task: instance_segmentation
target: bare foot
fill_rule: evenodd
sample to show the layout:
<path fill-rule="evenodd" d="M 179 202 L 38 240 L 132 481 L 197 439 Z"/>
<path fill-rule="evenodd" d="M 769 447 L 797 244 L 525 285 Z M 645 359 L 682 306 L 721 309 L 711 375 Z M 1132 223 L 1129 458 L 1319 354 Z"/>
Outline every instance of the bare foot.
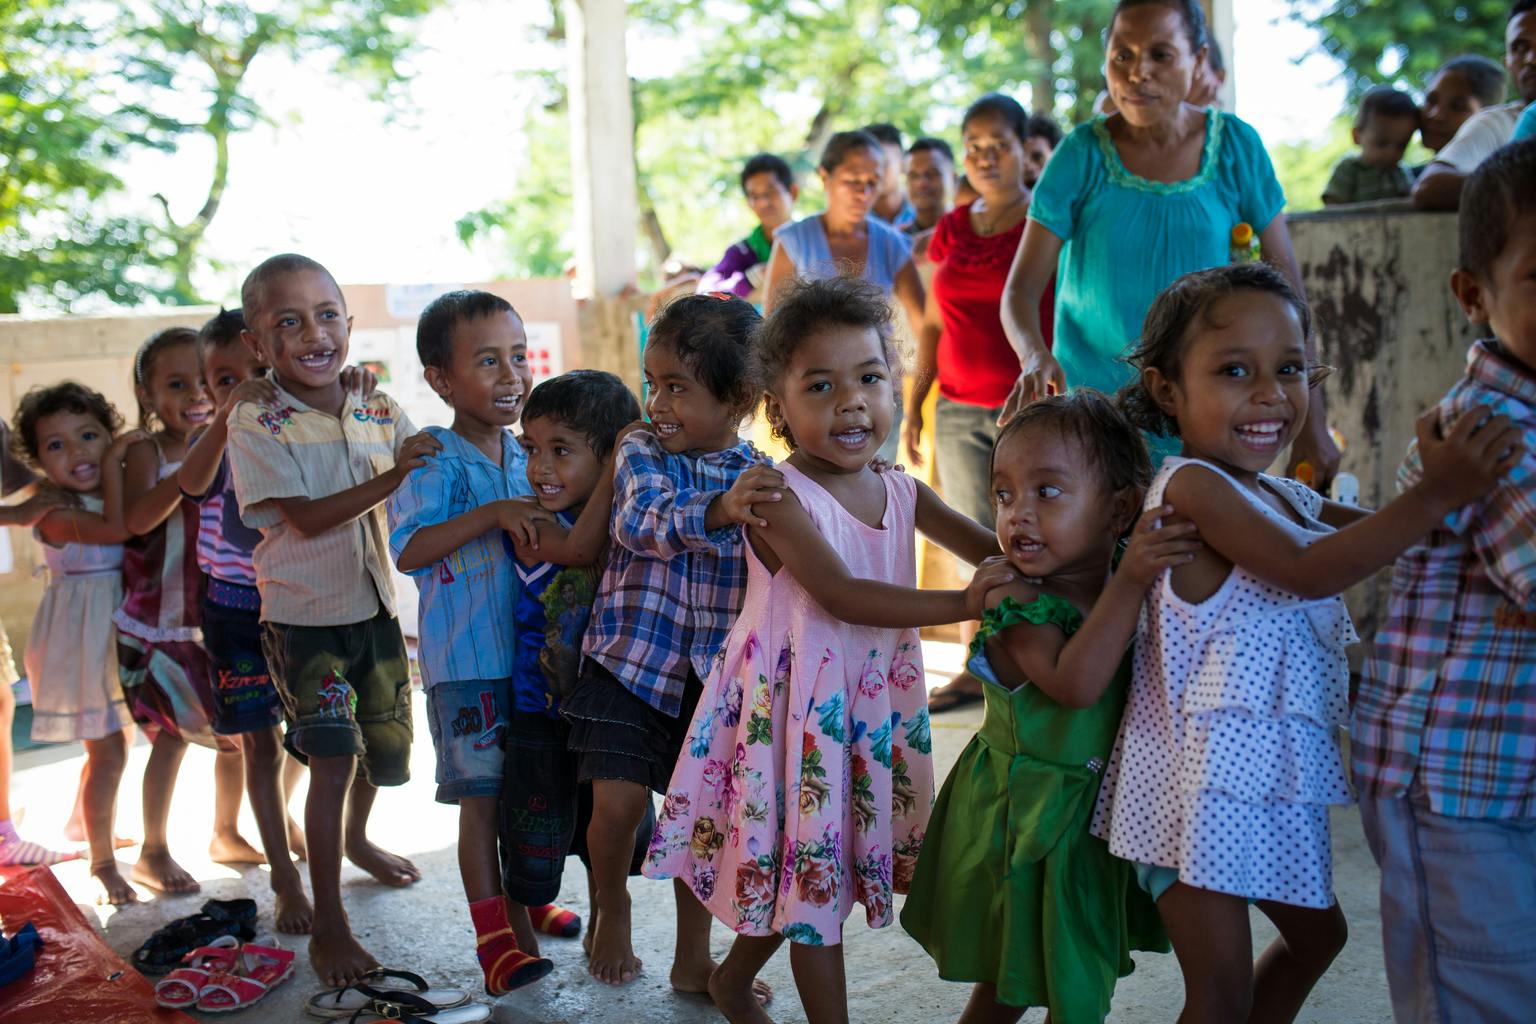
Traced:
<path fill-rule="evenodd" d="M 298 872 L 294 871 L 286 882 L 274 875 L 272 885 L 275 901 L 275 918 L 278 931 L 287 934 L 306 934 L 311 931 L 314 915 L 313 908 L 305 893 Z"/>
<path fill-rule="evenodd" d="M 722 968 L 717 967 L 707 979 L 706 992 L 722 1015 L 732 1024 L 772 1024 L 772 1019 L 764 1012 L 769 999 L 765 993 L 768 987 L 759 979 L 751 979 L 749 984 L 742 984 L 741 980 L 727 977 Z"/>
<path fill-rule="evenodd" d="M 296 858 L 301 861 L 307 861 L 307 842 L 302 829 L 294 819 L 290 816 L 287 823 L 288 841 L 289 849 Z"/>
<path fill-rule="evenodd" d="M 359 842 L 348 842 L 345 850 L 346 858 L 382 883 L 394 887 L 406 887 L 421 879 L 421 872 L 407 859 L 388 852 L 365 839 Z"/>
<path fill-rule="evenodd" d="M 210 859 L 216 863 L 228 865 L 250 864 L 255 865 L 267 863 L 267 859 L 263 853 L 255 848 L 236 831 L 232 831 L 225 833 L 215 833 L 210 843 L 209 852 Z"/>
<path fill-rule="evenodd" d="M 138 895 L 132 886 L 122 875 L 117 862 L 113 861 L 102 865 L 92 867 L 91 872 L 104 889 L 97 901 L 117 906 L 138 902 Z"/>
<path fill-rule="evenodd" d="M 379 966 L 377 960 L 358 943 L 345 922 L 338 927 L 328 922 L 328 927 L 315 929 L 309 943 L 311 964 L 317 975 L 326 986 L 341 987 L 355 983 L 370 971 Z"/>
<path fill-rule="evenodd" d="M 589 973 L 599 980 L 612 985 L 626 984 L 635 980 L 641 970 L 642 962 L 635 954 L 632 947 L 630 902 L 626 896 L 622 906 L 605 907 L 600 913 L 594 908 L 594 923 L 590 931 L 591 944 L 588 967 Z"/>
<path fill-rule="evenodd" d="M 166 849 L 153 850 L 145 847 L 130 873 L 131 880 L 166 894 L 181 894 L 199 892 L 201 886 L 187 871 L 174 861 Z"/>
<path fill-rule="evenodd" d="M 741 986 L 733 984 L 730 978 L 721 978 L 721 965 L 713 960 L 703 960 L 696 964 L 686 964 L 674 963 L 670 976 L 670 982 L 675 991 L 693 994 L 709 994 L 729 1020 L 736 1020 L 715 996 L 715 987 L 722 984 L 729 992 L 740 993 Z M 773 993 L 771 986 L 760 978 L 753 978 L 746 987 L 758 1005 L 757 1013 L 761 1015 L 761 1009 L 771 1003 Z M 767 1020 L 766 1015 L 758 1016 L 742 1016 L 742 1020 Z"/>
<path fill-rule="evenodd" d="M 89 841 L 81 822 L 71 819 L 64 828 L 62 834 L 65 839 L 71 842 L 81 843 Z M 139 844 L 139 840 L 123 836 L 113 835 L 113 850 L 125 849 Z"/>

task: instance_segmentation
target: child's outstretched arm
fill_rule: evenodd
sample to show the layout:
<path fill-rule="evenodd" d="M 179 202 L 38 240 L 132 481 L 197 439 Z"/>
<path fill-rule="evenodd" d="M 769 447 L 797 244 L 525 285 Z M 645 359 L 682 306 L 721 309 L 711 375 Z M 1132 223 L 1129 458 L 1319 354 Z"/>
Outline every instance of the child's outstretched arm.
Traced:
<path fill-rule="evenodd" d="M 1438 410 L 1432 409 L 1417 419 L 1416 428 L 1424 469 L 1424 477 L 1377 513 L 1309 543 L 1271 520 L 1233 492 L 1230 482 L 1199 466 L 1186 467 L 1173 476 L 1165 492 L 1167 500 L 1197 525 L 1206 546 L 1222 557 L 1297 595 L 1314 599 L 1335 595 L 1386 565 L 1442 521 L 1448 513 L 1492 490 L 1524 453 L 1519 432 L 1505 416 L 1482 421 L 1483 412 L 1473 411 L 1461 416 L 1443 439 L 1437 431 Z"/>
<path fill-rule="evenodd" d="M 1054 625 L 1021 624 L 1005 630 L 994 640 L 1005 657 L 992 662 L 1005 686 L 1028 680 L 1058 703 L 1069 708 L 1087 708 L 1097 702 L 1113 678 L 1134 635 L 1145 593 L 1163 570 L 1190 563 L 1201 546 L 1194 524 L 1184 519 L 1161 525 L 1160 519 L 1173 513 L 1172 505 L 1144 512 L 1137 522 L 1122 560 L 1077 632 L 1068 638 Z M 989 607 L 1011 590 L 1027 586 L 1021 582 L 988 596 Z"/>
<path fill-rule="evenodd" d="M 547 557 L 536 549 L 539 539 L 537 524 L 541 522 L 554 524 L 554 516 L 538 506 L 536 499 L 528 496 L 488 502 L 458 516 L 416 529 L 396 557 L 397 569 L 407 574 L 432 565 L 479 536 L 498 528 L 507 531 L 515 543 L 532 541 L 535 549 L 531 561 Z M 395 510 L 391 507 L 392 522 Z"/>
<path fill-rule="evenodd" d="M 663 469 L 663 465 L 644 445 L 621 442 L 616 451 L 613 500 L 620 513 L 613 517 L 613 540 L 636 553 L 669 560 L 688 550 L 715 551 L 734 537 L 720 532 L 734 524 L 753 521 L 751 506 L 775 502 L 784 476 L 771 466 L 759 465 L 746 469 L 729 490 L 709 492 L 688 488 L 679 489 Z"/>
<path fill-rule="evenodd" d="M 748 536 L 769 571 L 787 571 L 831 616 L 853 625 L 900 628 L 945 624 L 979 617 L 987 592 L 1017 577 L 1015 571 L 1000 559 L 983 564 L 965 590 L 921 590 L 853 576 L 790 491 L 782 501 L 758 508 L 767 527 L 748 526 Z"/>
<path fill-rule="evenodd" d="M 208 427 L 192 439 L 183 462 L 176 475 L 177 485 L 182 494 L 198 499 L 206 495 L 214 480 L 223 458 L 228 437 L 228 418 L 235 405 L 244 400 L 268 405 L 276 401 L 276 386 L 265 378 L 256 378 L 242 382 L 233 389 L 223 406 L 218 409 Z"/>
<path fill-rule="evenodd" d="M 917 494 L 915 520 L 917 528 L 931 540 L 973 565 L 978 565 L 985 559 L 1002 553 L 995 532 L 950 507 L 929 486 L 916 480 Z"/>
<path fill-rule="evenodd" d="M 586 566 L 594 564 L 607 545 L 614 494 L 614 477 L 610 460 L 574 523 L 568 528 L 550 516 L 550 521 L 533 524 L 536 534 L 532 546 L 513 534 L 513 542 L 518 558 L 527 563 L 542 561 L 568 566 Z"/>
<path fill-rule="evenodd" d="M 313 537 L 362 517 L 392 494 L 410 471 L 422 465 L 427 458 L 441 450 L 441 443 L 427 432 L 420 432 L 409 437 L 400 447 L 395 465 L 391 469 L 349 489 L 318 498 L 287 497 L 270 499 L 280 515 L 301 537 Z"/>
<path fill-rule="evenodd" d="M 74 543 L 109 545 L 122 543 L 132 536 L 121 523 L 108 520 L 104 515 L 76 507 L 54 508 L 36 524 L 37 533 L 44 541 L 57 546 Z"/>

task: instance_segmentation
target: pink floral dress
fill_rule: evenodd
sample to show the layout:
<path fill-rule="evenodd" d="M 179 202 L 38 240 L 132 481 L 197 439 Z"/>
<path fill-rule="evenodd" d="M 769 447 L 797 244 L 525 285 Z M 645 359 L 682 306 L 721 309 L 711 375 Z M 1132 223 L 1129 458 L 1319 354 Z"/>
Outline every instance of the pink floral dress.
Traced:
<path fill-rule="evenodd" d="M 829 616 L 784 569 L 771 575 L 749 548 L 747 586 L 742 610 L 704 690 L 672 778 L 643 871 L 650 878 L 682 878 L 713 915 L 742 935 L 782 934 L 791 941 L 816 945 L 841 943 L 842 922 L 859 901 L 872 928 L 891 924 L 893 892 L 907 892 L 934 798 L 930 728 L 917 631 L 848 625 Z M 779 467 L 817 528 L 855 576 L 915 587 L 915 483 L 902 472 L 883 473 L 887 502 L 881 529 L 853 518 L 825 489 L 786 463 Z"/>

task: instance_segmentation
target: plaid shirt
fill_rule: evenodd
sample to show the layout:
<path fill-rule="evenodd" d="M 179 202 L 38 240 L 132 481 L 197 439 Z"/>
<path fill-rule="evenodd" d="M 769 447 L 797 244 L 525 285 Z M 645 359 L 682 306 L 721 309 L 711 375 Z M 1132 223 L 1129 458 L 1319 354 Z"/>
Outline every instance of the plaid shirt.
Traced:
<path fill-rule="evenodd" d="M 747 441 L 717 452 L 668 454 L 650 432 L 635 432 L 623 438 L 616 452 L 611 555 L 599 586 L 583 652 L 609 670 L 630 691 L 665 714 L 677 717 L 689 667 L 705 678 L 740 609 L 746 584 L 742 533 L 738 524 L 707 531 L 704 524 L 707 507 L 752 465 L 768 461 Z"/>
<path fill-rule="evenodd" d="M 1526 451 L 1520 463 L 1489 496 L 1459 509 L 1396 561 L 1389 612 L 1364 669 L 1354 717 L 1352 755 L 1356 779 L 1363 790 L 1388 797 L 1404 794 L 1417 779 L 1435 813 L 1464 818 L 1536 817 L 1536 374 L 1503 358 L 1495 341 L 1480 341 L 1470 350 L 1467 374 L 1440 403 L 1441 423 L 1448 427 L 1462 412 L 1482 405 L 1511 419 L 1523 432 Z M 1418 452 L 1411 449 L 1399 473 L 1399 485 L 1411 484 L 1423 475 Z"/>

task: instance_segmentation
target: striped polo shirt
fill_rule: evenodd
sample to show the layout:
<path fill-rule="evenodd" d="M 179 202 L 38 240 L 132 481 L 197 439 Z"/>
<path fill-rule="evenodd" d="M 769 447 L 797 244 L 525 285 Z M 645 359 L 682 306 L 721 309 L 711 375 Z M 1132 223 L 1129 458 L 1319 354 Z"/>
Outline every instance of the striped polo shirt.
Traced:
<path fill-rule="evenodd" d="M 416 430 L 399 405 L 382 391 L 361 398 L 349 392 L 339 417 L 311 408 L 279 386 L 276 406 L 242 402 L 230 413 L 227 455 L 244 523 L 263 533 L 253 557 L 262 607 L 261 620 L 291 625 L 330 626 L 368 621 L 381 609 L 395 615 L 383 501 L 359 518 L 315 537 L 305 538 L 288 526 L 273 501 L 279 498 L 321 498 L 353 488 L 392 468 L 401 445 Z"/>

